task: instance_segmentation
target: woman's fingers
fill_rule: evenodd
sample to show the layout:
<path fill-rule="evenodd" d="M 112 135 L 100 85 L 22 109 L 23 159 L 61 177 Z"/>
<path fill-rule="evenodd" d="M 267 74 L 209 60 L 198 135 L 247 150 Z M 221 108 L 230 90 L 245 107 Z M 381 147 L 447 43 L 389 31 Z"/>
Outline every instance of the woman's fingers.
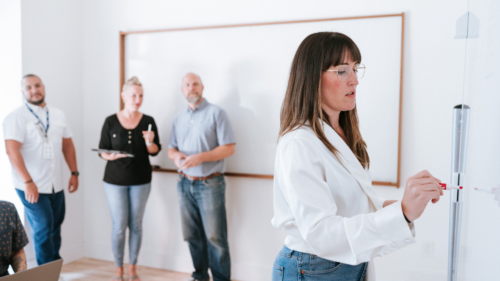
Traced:
<path fill-rule="evenodd" d="M 420 172 L 409 178 L 410 179 L 415 179 L 428 178 L 432 179 L 437 182 L 440 183 L 442 182 L 437 178 L 433 176 L 426 170 L 424 170 Z"/>
<path fill-rule="evenodd" d="M 155 134 L 154 131 L 142 131 L 144 139 L 145 138 L 155 139 L 154 138 Z"/>
<path fill-rule="evenodd" d="M 439 186 L 439 182 L 432 178 L 421 178 L 417 179 L 413 179 L 411 182 L 413 184 L 420 185 L 433 184 L 437 186 Z"/>
<path fill-rule="evenodd" d="M 433 176 L 426 170 L 424 170 L 420 172 L 409 178 L 428 178 Z"/>
<path fill-rule="evenodd" d="M 441 196 L 439 192 L 435 191 L 427 191 L 427 194 L 426 194 L 431 202 L 433 203 L 437 203 L 440 199 L 440 195 Z"/>

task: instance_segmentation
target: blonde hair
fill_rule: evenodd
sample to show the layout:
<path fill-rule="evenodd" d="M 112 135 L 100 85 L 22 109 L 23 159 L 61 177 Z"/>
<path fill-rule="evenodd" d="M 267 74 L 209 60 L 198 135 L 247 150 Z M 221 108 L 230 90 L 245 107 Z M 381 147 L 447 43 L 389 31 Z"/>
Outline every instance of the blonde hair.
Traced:
<path fill-rule="evenodd" d="M 142 86 L 142 85 L 138 78 L 135 76 L 133 76 L 124 83 L 122 90 L 124 92 L 129 88 L 127 87 L 134 85 L 143 87 Z"/>

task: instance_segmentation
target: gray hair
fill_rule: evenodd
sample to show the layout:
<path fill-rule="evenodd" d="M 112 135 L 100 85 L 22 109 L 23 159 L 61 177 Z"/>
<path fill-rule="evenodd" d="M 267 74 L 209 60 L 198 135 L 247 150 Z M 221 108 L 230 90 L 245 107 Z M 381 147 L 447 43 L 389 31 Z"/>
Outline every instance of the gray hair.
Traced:
<path fill-rule="evenodd" d="M 124 92 L 129 88 L 127 87 L 134 85 L 143 87 L 142 86 L 142 85 L 138 78 L 135 76 L 133 76 L 124 83 L 122 90 Z"/>

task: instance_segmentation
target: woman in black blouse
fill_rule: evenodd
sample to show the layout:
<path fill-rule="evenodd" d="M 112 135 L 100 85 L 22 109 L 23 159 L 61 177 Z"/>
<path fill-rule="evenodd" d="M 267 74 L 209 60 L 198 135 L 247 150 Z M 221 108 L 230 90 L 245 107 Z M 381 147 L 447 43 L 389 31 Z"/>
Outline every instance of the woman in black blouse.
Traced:
<path fill-rule="evenodd" d="M 112 217 L 112 247 L 115 259 L 116 273 L 112 280 L 123 280 L 123 262 L 126 228 L 129 228 L 129 248 L 130 253 L 129 272 L 129 281 L 140 281 L 136 273 L 136 265 L 142 237 L 142 220 L 146 204 L 151 188 L 152 169 L 149 159 L 149 155 L 156 156 L 161 149 L 156 125 L 153 118 L 138 111 L 143 101 L 143 88 L 137 77 L 133 77 L 124 84 L 121 96 L 124 103 L 124 109 L 106 119 L 103 125 L 99 147 L 101 149 L 125 151 L 135 157 L 127 157 L 127 154 L 119 154 L 103 153 L 99 156 L 108 161 L 104 174 L 105 190 Z M 151 125 L 151 131 L 147 130 Z"/>

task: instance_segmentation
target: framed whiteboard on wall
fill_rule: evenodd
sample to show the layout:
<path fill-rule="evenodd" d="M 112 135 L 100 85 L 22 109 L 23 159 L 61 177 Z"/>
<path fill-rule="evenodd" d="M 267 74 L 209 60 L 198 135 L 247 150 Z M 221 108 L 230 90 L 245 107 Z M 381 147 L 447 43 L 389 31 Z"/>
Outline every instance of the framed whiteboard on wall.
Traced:
<path fill-rule="evenodd" d="M 157 30 L 120 32 L 120 89 L 126 78 L 137 75 L 143 85 L 145 97 L 141 111 L 154 117 L 159 129 L 160 139 L 165 149 L 156 157 L 152 158 L 152 164 L 162 167 L 158 171 L 176 172 L 175 165 L 168 159 L 166 150 L 174 117 L 182 110 L 186 110 L 187 104 L 180 90 L 182 77 L 190 71 L 200 75 L 205 87 L 203 95 L 208 101 L 222 107 L 230 117 L 237 142 L 235 154 L 226 161 L 227 175 L 263 178 L 272 178 L 279 125 L 279 115 L 287 84 L 292 59 L 300 43 L 309 34 L 322 31 L 332 31 L 344 33 L 353 39 L 361 50 L 362 60 L 367 70 L 357 89 L 357 103 L 361 132 L 367 144 L 371 162 L 370 170 L 375 185 L 400 186 L 401 140 L 401 118 L 404 28 L 404 13 L 400 14 L 248 24 L 181 28 Z"/>

